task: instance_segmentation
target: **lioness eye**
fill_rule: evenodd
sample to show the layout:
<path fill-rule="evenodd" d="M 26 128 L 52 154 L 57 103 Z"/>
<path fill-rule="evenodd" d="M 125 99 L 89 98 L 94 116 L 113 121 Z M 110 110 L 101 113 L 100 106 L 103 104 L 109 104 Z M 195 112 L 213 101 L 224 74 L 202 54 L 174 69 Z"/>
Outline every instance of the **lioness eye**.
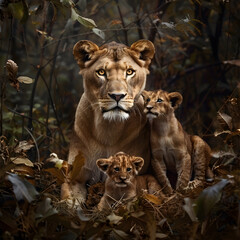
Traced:
<path fill-rule="evenodd" d="M 103 76 L 106 74 L 105 70 L 103 69 L 99 69 L 101 70 L 96 71 L 98 75 Z"/>
<path fill-rule="evenodd" d="M 120 170 L 119 167 L 115 167 L 114 170 L 117 172 Z"/>
<path fill-rule="evenodd" d="M 127 168 L 127 171 L 130 172 L 131 170 L 131 168 Z"/>
<path fill-rule="evenodd" d="M 159 98 L 158 97 L 157 102 L 162 102 L 163 100 Z"/>
<path fill-rule="evenodd" d="M 127 69 L 126 74 L 128 75 L 132 75 L 135 71 L 132 69 Z"/>

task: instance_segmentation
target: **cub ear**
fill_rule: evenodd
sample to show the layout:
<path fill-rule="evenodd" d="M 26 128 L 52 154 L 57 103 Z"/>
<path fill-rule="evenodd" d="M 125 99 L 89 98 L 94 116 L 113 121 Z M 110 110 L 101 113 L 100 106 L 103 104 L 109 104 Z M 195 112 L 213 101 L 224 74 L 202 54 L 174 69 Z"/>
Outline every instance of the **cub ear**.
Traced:
<path fill-rule="evenodd" d="M 145 90 L 143 90 L 141 94 L 144 100 L 144 102 L 145 102 L 147 98 L 147 93 L 149 93 Z"/>
<path fill-rule="evenodd" d="M 112 162 L 110 159 L 98 159 L 96 162 L 97 166 L 104 172 L 106 172 L 108 169 Z"/>
<path fill-rule="evenodd" d="M 73 48 L 73 54 L 77 62 L 81 69 L 85 67 L 85 62 L 90 61 L 94 53 L 95 52 L 99 50 L 99 47 L 94 43 L 90 41 L 86 40 L 81 40 L 76 43 Z"/>
<path fill-rule="evenodd" d="M 134 163 L 137 173 L 141 170 L 144 164 L 144 159 L 140 157 L 132 157 L 131 161 L 132 163 L 133 165 Z"/>
<path fill-rule="evenodd" d="M 155 52 L 155 48 L 152 42 L 148 40 L 144 40 L 144 39 L 136 42 L 131 45 L 130 49 L 136 52 L 139 59 L 144 61 L 144 67 L 148 68 L 149 64 L 151 63 L 151 59 L 153 58 Z"/>
<path fill-rule="evenodd" d="M 173 93 L 169 93 L 168 96 L 171 102 L 172 107 L 175 109 L 177 109 L 180 104 L 181 104 L 183 99 L 182 95 L 178 92 L 171 92 Z"/>

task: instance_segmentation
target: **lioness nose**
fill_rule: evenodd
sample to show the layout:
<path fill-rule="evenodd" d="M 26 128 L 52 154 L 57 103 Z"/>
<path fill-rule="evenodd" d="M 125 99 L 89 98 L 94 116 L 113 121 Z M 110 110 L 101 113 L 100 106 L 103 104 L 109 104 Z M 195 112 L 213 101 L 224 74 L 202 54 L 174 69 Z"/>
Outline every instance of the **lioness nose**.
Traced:
<path fill-rule="evenodd" d="M 118 102 L 126 96 L 126 94 L 113 94 L 115 93 L 111 94 L 109 93 L 108 95 L 113 99 L 117 101 Z"/>

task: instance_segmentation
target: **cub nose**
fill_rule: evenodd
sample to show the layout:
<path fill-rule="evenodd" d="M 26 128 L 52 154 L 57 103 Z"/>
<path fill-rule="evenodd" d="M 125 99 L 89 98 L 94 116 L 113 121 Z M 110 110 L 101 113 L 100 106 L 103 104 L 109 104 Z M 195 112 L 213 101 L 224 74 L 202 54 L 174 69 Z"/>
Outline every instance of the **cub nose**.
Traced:
<path fill-rule="evenodd" d="M 122 180 L 126 180 L 126 176 L 120 176 L 121 181 Z"/>
<path fill-rule="evenodd" d="M 118 102 L 126 96 L 128 94 L 117 94 L 111 93 L 113 94 L 108 93 L 108 94 L 110 97 L 111 98 Z"/>
<path fill-rule="evenodd" d="M 147 110 L 149 110 L 150 111 L 153 107 L 149 105 L 146 106 Z"/>

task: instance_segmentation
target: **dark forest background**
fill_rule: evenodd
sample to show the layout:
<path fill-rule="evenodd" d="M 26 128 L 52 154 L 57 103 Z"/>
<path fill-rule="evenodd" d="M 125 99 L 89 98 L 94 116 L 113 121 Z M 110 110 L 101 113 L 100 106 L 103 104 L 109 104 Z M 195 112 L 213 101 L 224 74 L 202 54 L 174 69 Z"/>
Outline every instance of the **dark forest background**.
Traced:
<path fill-rule="evenodd" d="M 239 94 L 240 90 L 239 80 L 240 76 L 240 4 L 239 0 L 98 0 L 45 0 L 41 1 L 29 0 L 0 0 L 0 68 L 1 72 L 0 109 L 1 165 L 5 166 L 9 156 L 20 140 L 30 140 L 34 146 L 27 154 L 28 158 L 33 162 L 41 163 L 52 152 L 57 153 L 59 158 L 66 160 L 68 151 L 69 135 L 72 131 L 76 106 L 83 92 L 82 78 L 79 74 L 79 68 L 73 57 L 72 48 L 77 41 L 85 39 L 90 40 L 99 45 L 112 41 L 120 42 L 129 46 L 134 42 L 140 39 L 147 39 L 153 42 L 156 49 L 156 53 L 151 65 L 146 88 L 149 90 L 161 88 L 168 91 L 180 91 L 183 96 L 183 103 L 177 113 L 178 117 L 186 130 L 190 133 L 198 134 L 210 144 L 218 158 L 224 157 L 225 162 L 219 161 L 214 165 L 218 170 L 220 165 L 225 167 L 237 160 L 236 166 L 239 162 L 240 106 Z M 14 64 L 6 68 L 8 59 L 14 60 L 18 67 L 18 72 Z M 18 76 L 25 76 L 22 80 Z M 8 155 L 4 151 L 8 148 Z"/>

